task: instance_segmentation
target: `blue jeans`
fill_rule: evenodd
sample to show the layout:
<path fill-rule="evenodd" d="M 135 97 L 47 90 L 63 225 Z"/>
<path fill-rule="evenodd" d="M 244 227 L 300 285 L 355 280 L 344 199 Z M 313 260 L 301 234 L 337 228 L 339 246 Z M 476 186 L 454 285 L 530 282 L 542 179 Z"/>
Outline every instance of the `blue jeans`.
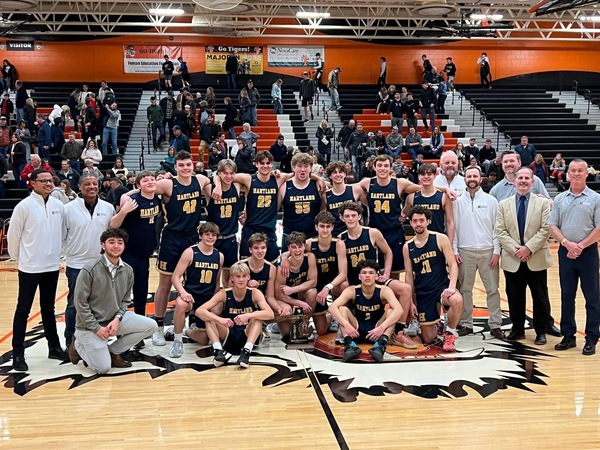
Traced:
<path fill-rule="evenodd" d="M 257 124 L 257 106 L 251 106 L 249 109 L 249 111 L 251 115 L 251 126 L 256 126 Z"/>
<path fill-rule="evenodd" d="M 339 94 L 337 89 L 335 88 L 331 88 L 330 86 L 329 90 L 330 94 L 330 108 L 334 108 L 338 106 L 339 106 Z"/>
<path fill-rule="evenodd" d="M 236 139 L 236 134 L 234 128 L 234 126 L 230 126 L 228 130 L 230 137 L 230 139 Z"/>
<path fill-rule="evenodd" d="M 16 184 L 16 188 L 21 189 L 26 189 L 27 187 L 27 182 L 21 179 L 20 176 L 21 172 L 22 172 L 26 165 L 25 163 L 22 163 L 17 165 L 13 164 L 13 173 L 15 180 Z"/>
<path fill-rule="evenodd" d="M 117 139 L 117 128 L 112 128 L 105 126 L 103 130 L 102 141 L 102 151 L 103 155 L 107 155 L 108 140 L 110 137 L 112 145 L 111 154 L 118 154 Z"/>
<path fill-rule="evenodd" d="M 237 75 L 232 73 L 228 74 L 227 75 L 227 86 L 229 89 L 234 88 L 232 89 L 237 89 L 237 86 L 236 81 Z"/>
<path fill-rule="evenodd" d="M 274 114 L 283 114 L 283 107 L 281 101 L 282 100 L 276 99 L 278 100 L 274 100 Z"/>
<path fill-rule="evenodd" d="M 70 160 L 69 163 L 71 168 L 79 173 L 81 172 L 80 168 L 80 164 L 78 160 Z"/>
<path fill-rule="evenodd" d="M 19 108 L 15 110 L 15 119 L 17 123 L 21 120 L 24 119 L 24 110 L 23 108 Z"/>
<path fill-rule="evenodd" d="M 395 159 L 396 158 L 401 154 L 402 147 L 400 146 L 395 149 L 397 150 L 388 149 L 387 148 L 386 153 L 390 156 Z"/>
<path fill-rule="evenodd" d="M 406 150 L 405 150 L 411 157 L 413 161 L 416 160 L 416 153 L 414 148 L 410 147 L 406 147 Z M 421 148 L 422 150 L 422 147 L 418 147 Z"/>
<path fill-rule="evenodd" d="M 158 123 L 153 123 L 151 124 L 152 136 L 153 144 L 154 148 L 159 148 L 162 142 L 165 138 L 165 128 L 163 123 L 161 122 L 156 122 Z M 159 132 L 159 136 L 157 141 L 157 131 Z"/>
<path fill-rule="evenodd" d="M 66 273 L 69 291 L 67 297 L 67 305 L 65 311 L 65 335 L 66 345 L 68 349 L 75 332 L 76 312 L 74 304 L 74 294 L 76 281 L 81 269 L 72 268 L 67 266 L 65 274 Z"/>
<path fill-rule="evenodd" d="M 422 120 L 426 128 L 428 128 L 428 124 L 426 118 L 429 113 L 431 125 L 431 129 L 435 128 L 435 108 L 422 108 L 421 114 L 422 116 Z"/>

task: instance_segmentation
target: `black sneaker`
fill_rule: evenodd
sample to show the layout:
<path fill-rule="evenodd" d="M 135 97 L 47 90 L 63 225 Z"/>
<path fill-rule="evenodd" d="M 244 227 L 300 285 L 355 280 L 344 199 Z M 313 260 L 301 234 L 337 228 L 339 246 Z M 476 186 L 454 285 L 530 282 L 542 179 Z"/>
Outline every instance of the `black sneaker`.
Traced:
<path fill-rule="evenodd" d="M 14 356 L 13 359 L 13 365 L 12 363 L 13 370 L 17 371 L 22 372 L 28 371 L 29 368 L 25 360 L 25 356 Z"/>
<path fill-rule="evenodd" d="M 241 352 L 239 358 L 238 357 L 237 363 L 240 367 L 245 369 L 249 367 L 250 352 L 248 349 L 244 348 Z"/>
<path fill-rule="evenodd" d="M 311 120 L 314 120 L 314 117 L 312 113 L 311 114 Z"/>
<path fill-rule="evenodd" d="M 380 345 L 379 343 L 375 343 L 373 347 L 369 349 L 369 353 L 376 362 L 383 362 L 384 355 L 385 351 L 385 347 Z"/>
<path fill-rule="evenodd" d="M 145 348 L 145 343 L 143 340 L 139 342 L 133 347 L 133 350 L 137 351 L 142 349 Z"/>
<path fill-rule="evenodd" d="M 356 359 L 362 352 L 362 351 L 358 346 L 354 345 L 350 345 L 346 347 L 346 348 L 343 355 L 343 360 L 347 362 Z"/>
<path fill-rule="evenodd" d="M 215 367 L 219 367 L 225 364 L 230 360 L 232 355 L 228 353 L 227 353 L 222 349 L 217 349 L 216 351 L 215 349 L 213 363 Z"/>
<path fill-rule="evenodd" d="M 48 358 L 66 362 L 70 361 L 68 353 L 64 351 L 61 347 L 57 347 L 49 349 Z"/>

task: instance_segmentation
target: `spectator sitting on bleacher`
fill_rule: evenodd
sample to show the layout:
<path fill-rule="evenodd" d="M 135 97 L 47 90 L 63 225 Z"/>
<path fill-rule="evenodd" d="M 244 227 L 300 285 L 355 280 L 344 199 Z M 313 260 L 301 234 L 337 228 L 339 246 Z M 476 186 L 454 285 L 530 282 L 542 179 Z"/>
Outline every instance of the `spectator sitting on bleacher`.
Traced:
<path fill-rule="evenodd" d="M 122 184 L 120 179 L 116 177 L 110 178 L 110 190 L 107 195 L 107 201 L 112 204 L 117 212 L 119 211 L 120 207 L 120 203 L 122 195 L 128 192 L 128 189 Z"/>
<path fill-rule="evenodd" d="M 461 141 L 457 141 L 457 143 L 453 149 L 452 150 L 456 155 L 457 156 L 458 164 L 457 170 L 462 173 L 464 166 L 465 156 L 464 145 Z"/>
<path fill-rule="evenodd" d="M 204 163 L 200 161 L 198 162 L 197 162 L 195 166 L 194 173 L 197 175 L 203 175 L 207 177 L 208 177 L 208 174 L 204 167 Z"/>
<path fill-rule="evenodd" d="M 176 153 L 183 150 L 190 152 L 190 142 L 188 136 L 182 133 L 181 127 L 178 124 L 173 127 L 172 137 L 171 141 L 170 146 L 175 148 Z"/>
<path fill-rule="evenodd" d="M 43 114 L 37 114 L 36 119 L 37 124 L 38 128 L 37 134 L 38 152 L 41 158 L 50 159 L 50 149 L 52 145 L 52 131 L 49 123 L 46 118 Z M 0 125 L 1 123 L 1 117 L 0 119 Z"/>
<path fill-rule="evenodd" d="M 439 158 L 439 157 L 443 151 L 445 140 L 444 136 L 441 132 L 439 127 L 437 125 L 434 129 L 430 139 L 430 143 L 425 149 L 427 156 L 431 158 Z"/>
<path fill-rule="evenodd" d="M 90 159 L 97 164 L 101 162 L 103 158 L 102 152 L 97 147 L 95 139 L 90 139 L 87 143 L 86 147 L 83 151 L 81 155 L 81 159 L 85 161 L 86 159 Z"/>
<path fill-rule="evenodd" d="M 523 135 L 521 138 L 520 144 L 515 147 L 515 151 L 519 154 L 521 158 L 521 162 L 523 166 L 529 166 L 534 160 L 535 156 L 537 152 L 533 144 L 529 144 L 527 135 Z"/>
<path fill-rule="evenodd" d="M 284 143 L 284 136 L 280 134 L 274 144 L 273 143 L 269 150 L 273 157 L 273 169 L 278 169 L 282 159 L 287 153 L 287 148 Z"/>
<path fill-rule="evenodd" d="M 505 174 L 502 168 L 502 160 L 501 156 L 498 156 L 490 163 L 488 171 L 488 175 L 492 173 L 492 172 L 496 173 L 497 177 L 498 180 L 503 179 Z"/>
<path fill-rule="evenodd" d="M 401 170 L 396 176 L 398 178 L 402 178 L 407 179 L 412 183 L 416 182 L 413 176 L 410 172 L 410 167 L 408 164 L 404 164 Z"/>
<path fill-rule="evenodd" d="M 50 195 L 51 196 L 59 200 L 63 205 L 68 203 L 69 199 L 66 194 L 64 189 L 61 185 L 61 179 L 57 176 L 53 176 L 52 179 L 54 187 Z"/>
<path fill-rule="evenodd" d="M 200 130 L 200 140 L 201 140 L 199 148 L 199 158 L 202 162 L 204 159 L 204 153 L 217 138 L 220 132 L 220 127 L 218 123 L 215 123 L 215 119 L 214 115 L 210 115 L 205 122 L 201 125 Z"/>
<path fill-rule="evenodd" d="M 400 155 L 399 155 L 395 157 L 394 156 L 394 160 L 392 164 L 392 171 L 397 174 L 402 171 L 402 166 L 403 168 L 404 164 Z"/>
<path fill-rule="evenodd" d="M 416 160 L 417 154 L 424 154 L 425 151 L 423 145 L 423 141 L 421 135 L 417 133 L 415 128 L 411 127 L 407 136 L 405 142 L 405 148 L 406 152 L 410 155 L 413 161 Z"/>
<path fill-rule="evenodd" d="M 136 189 L 136 173 L 134 172 L 128 172 L 125 187 L 126 187 L 128 191 Z"/>
<path fill-rule="evenodd" d="M 90 174 L 96 177 L 98 181 L 99 184 L 101 184 L 104 178 L 104 176 L 98 168 L 94 166 L 94 160 L 88 158 L 84 160 L 84 162 L 85 166 L 82 171 L 81 175 L 86 174 Z"/>
<path fill-rule="evenodd" d="M 292 146 L 287 146 L 287 151 L 285 155 L 282 159 L 279 168 L 280 171 L 284 173 L 291 173 L 292 171 L 291 160 L 293 156 L 294 152 L 294 147 Z"/>
<path fill-rule="evenodd" d="M 50 166 L 47 161 L 42 162 L 42 160 L 38 154 L 32 154 L 30 163 L 26 165 L 20 175 L 21 180 L 27 181 L 27 186 L 30 191 L 33 189 L 33 181 L 30 180 L 30 177 L 34 170 L 43 169 L 49 172 L 54 176 L 54 170 Z"/>
<path fill-rule="evenodd" d="M 377 129 L 375 133 L 374 138 L 376 150 L 378 155 L 385 154 L 386 154 L 386 138 L 381 130 Z"/>
<path fill-rule="evenodd" d="M 370 156 L 365 162 L 365 164 L 361 171 L 361 179 L 366 178 L 372 178 L 376 176 L 376 173 L 374 167 L 373 167 L 375 156 Z"/>
<path fill-rule="evenodd" d="M 313 164 L 311 169 L 311 173 L 318 176 L 323 177 L 325 174 L 325 170 L 322 164 L 319 163 L 319 155 L 315 154 L 312 155 L 313 160 Z"/>
<path fill-rule="evenodd" d="M 2 115 L 0 118 L 0 154 L 6 155 L 11 144 L 11 129 L 8 123 L 6 116 Z"/>
<path fill-rule="evenodd" d="M 418 180 L 419 172 L 419 168 L 425 163 L 424 159 L 424 155 L 420 154 L 419 153 L 416 160 L 412 161 L 410 172 L 415 180 Z"/>
<path fill-rule="evenodd" d="M 26 183 L 20 179 L 20 175 L 27 163 L 27 159 L 25 143 L 21 142 L 21 138 L 19 134 L 14 133 L 11 138 L 12 143 L 9 149 L 8 153 L 10 160 L 12 164 L 13 175 L 15 179 L 16 184 L 16 188 L 20 189 L 22 188 L 26 188 Z"/>
<path fill-rule="evenodd" d="M 548 168 L 546 164 L 542 155 L 539 153 L 536 154 L 533 162 L 529 166 L 529 167 L 537 177 L 541 179 L 545 184 L 548 180 L 549 173 Z"/>
<path fill-rule="evenodd" d="M 80 167 L 79 161 L 83 152 L 82 144 L 75 139 L 75 132 L 70 132 L 68 139 L 63 145 L 60 154 L 62 158 L 68 160 L 71 166 L 74 170 L 79 171 Z"/>
<path fill-rule="evenodd" d="M 122 175 L 124 179 L 129 171 L 124 165 L 124 162 L 122 158 L 123 157 L 117 156 L 113 167 L 114 168 L 112 168 L 114 175 L 120 178 L 121 174 Z"/>
<path fill-rule="evenodd" d="M 65 179 L 61 181 L 61 186 L 64 190 L 66 195 L 70 202 L 71 201 L 72 201 L 78 197 L 76 192 L 71 188 L 71 185 L 69 181 Z"/>
<path fill-rule="evenodd" d="M 237 166 L 237 173 L 243 173 L 252 174 L 256 172 L 256 168 L 253 162 L 253 155 L 252 148 L 247 145 L 245 140 L 241 136 L 237 138 L 238 149 L 235 158 L 235 162 Z"/>
<path fill-rule="evenodd" d="M 79 172 L 72 168 L 72 167 L 67 159 L 63 159 L 61 162 L 61 170 L 56 173 L 60 180 L 68 180 L 70 183 L 70 185 L 75 187 L 75 189 L 78 189 L 80 174 L 79 176 Z"/>
<path fill-rule="evenodd" d="M 498 181 L 498 177 L 496 173 L 497 172 L 490 172 L 484 180 L 481 187 L 484 192 L 489 193 L 492 188 L 496 185 Z"/>
<path fill-rule="evenodd" d="M 488 174 L 490 166 L 496 157 L 496 152 L 493 146 L 492 148 L 492 143 L 491 139 L 486 139 L 485 144 L 479 151 L 479 161 L 482 168 L 484 174 Z"/>
<path fill-rule="evenodd" d="M 551 164 L 549 169 L 550 171 L 550 179 L 555 185 L 559 182 L 562 182 L 564 174 L 565 174 L 566 166 L 565 160 L 563 158 L 561 153 L 557 153 Z"/>
<path fill-rule="evenodd" d="M 251 149 L 255 147 L 257 142 L 260 138 L 260 136 L 252 131 L 251 132 L 251 127 L 250 123 L 243 123 L 243 132 L 239 135 L 245 142 L 247 147 Z"/>
<path fill-rule="evenodd" d="M 398 126 L 393 126 L 391 133 L 387 136 L 386 141 L 386 151 L 388 155 L 395 159 L 401 154 L 403 144 L 403 140 L 402 135 L 397 131 L 399 130 Z"/>
<path fill-rule="evenodd" d="M 470 160 L 471 156 L 474 156 L 478 162 L 480 159 L 480 151 L 476 144 L 476 138 L 472 136 L 469 140 L 469 145 L 465 146 L 464 149 L 465 163 L 466 161 L 467 165 Z"/>
<path fill-rule="evenodd" d="M 14 105 L 12 101 L 10 98 L 9 94 L 4 94 L 3 99 L 0 103 L 0 115 L 7 117 L 9 120 L 14 111 Z"/>
<path fill-rule="evenodd" d="M 353 170 L 353 166 L 350 162 L 346 162 L 346 174 L 345 183 L 348 184 L 353 184 L 358 182 L 358 174 Z"/>
<path fill-rule="evenodd" d="M 217 142 L 210 145 L 210 151 L 208 159 L 208 165 L 211 171 L 216 172 L 218 164 L 221 160 L 226 159 L 226 154 L 223 153 L 222 149 Z"/>

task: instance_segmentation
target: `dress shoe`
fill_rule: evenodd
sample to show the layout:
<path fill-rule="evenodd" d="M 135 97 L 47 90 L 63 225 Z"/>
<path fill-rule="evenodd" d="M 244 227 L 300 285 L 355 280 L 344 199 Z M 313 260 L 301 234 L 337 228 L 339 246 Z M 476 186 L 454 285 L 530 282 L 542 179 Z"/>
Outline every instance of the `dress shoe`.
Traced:
<path fill-rule="evenodd" d="M 463 337 L 469 335 L 473 334 L 473 328 L 471 328 L 462 326 L 460 327 L 459 327 L 457 331 L 459 336 Z"/>
<path fill-rule="evenodd" d="M 586 340 L 585 346 L 583 347 L 582 354 L 587 356 L 594 355 L 596 351 L 596 342 L 590 340 Z"/>
<path fill-rule="evenodd" d="M 562 351 L 567 350 L 567 349 L 576 347 L 576 338 L 573 336 L 565 336 L 559 343 L 555 345 L 555 350 Z"/>
<path fill-rule="evenodd" d="M 511 331 L 506 338 L 506 340 L 511 341 L 516 341 L 525 339 L 525 334 L 523 333 L 518 333 L 514 331 Z"/>
<path fill-rule="evenodd" d="M 73 338 L 70 345 L 69 344 L 68 353 L 69 359 L 71 363 L 76 364 L 82 359 L 75 348 L 75 339 L 73 336 Z"/>
<path fill-rule="evenodd" d="M 547 344 L 547 339 L 545 334 L 541 333 L 539 334 L 537 334 L 534 343 L 537 345 L 543 345 Z"/>
<path fill-rule="evenodd" d="M 14 356 L 13 359 L 13 370 L 23 372 L 28 371 L 29 368 L 25 360 L 24 356 Z"/>
<path fill-rule="evenodd" d="M 554 325 L 552 325 L 547 327 L 547 334 L 549 334 L 552 336 L 559 337 L 563 336 L 562 335 L 560 331 L 559 328 Z"/>
<path fill-rule="evenodd" d="M 111 367 L 116 368 L 128 368 L 132 366 L 132 363 L 123 359 L 120 355 L 112 353 L 110 353 L 111 359 Z"/>
<path fill-rule="evenodd" d="M 48 357 L 49 359 L 53 359 L 65 362 L 69 362 L 69 357 L 68 353 L 64 351 L 61 347 L 55 347 L 50 349 L 49 350 Z"/>
<path fill-rule="evenodd" d="M 506 336 L 504 332 L 499 328 L 495 328 L 490 330 L 490 334 L 495 338 L 501 340 L 505 340 L 506 338 Z"/>

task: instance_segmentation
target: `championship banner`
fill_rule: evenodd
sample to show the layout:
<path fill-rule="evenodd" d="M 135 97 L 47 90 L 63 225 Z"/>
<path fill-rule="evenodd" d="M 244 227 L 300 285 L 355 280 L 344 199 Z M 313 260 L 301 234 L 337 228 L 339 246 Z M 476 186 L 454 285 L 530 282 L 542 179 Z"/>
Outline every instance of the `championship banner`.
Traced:
<path fill-rule="evenodd" d="M 177 70 L 178 65 L 177 58 L 182 56 L 182 46 L 176 46 L 157 45 L 137 44 L 126 44 L 123 46 L 124 54 L 124 73 L 152 73 L 156 74 L 161 70 L 164 59 L 164 55 L 168 55 Z"/>
<path fill-rule="evenodd" d="M 268 67 L 315 67 L 316 53 L 319 53 L 324 61 L 325 55 L 324 46 L 268 46 Z"/>
<path fill-rule="evenodd" d="M 216 45 L 214 46 L 205 46 L 205 70 L 206 74 L 226 74 L 226 61 L 231 51 L 234 51 L 239 63 L 238 66 L 238 74 L 263 75 L 263 47 L 259 46 L 236 46 Z"/>

